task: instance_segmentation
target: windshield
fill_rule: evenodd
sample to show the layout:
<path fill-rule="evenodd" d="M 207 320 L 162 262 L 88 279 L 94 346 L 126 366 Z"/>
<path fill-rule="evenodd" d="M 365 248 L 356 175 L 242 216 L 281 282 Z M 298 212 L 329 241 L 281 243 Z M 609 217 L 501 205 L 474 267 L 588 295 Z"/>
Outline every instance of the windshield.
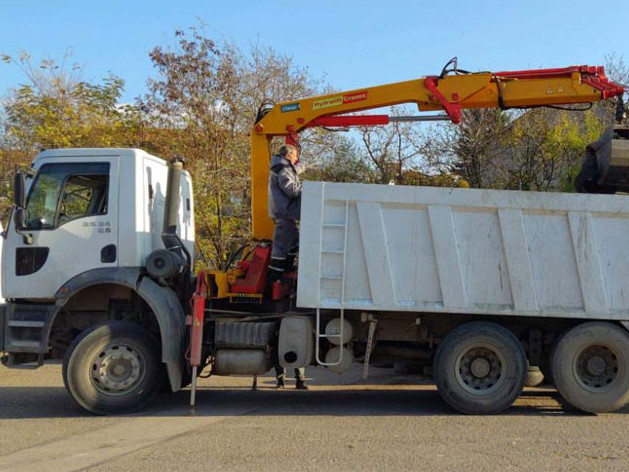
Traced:
<path fill-rule="evenodd" d="M 109 163 L 61 163 L 59 164 L 46 164 L 41 167 L 30 190 L 26 206 L 27 212 L 26 229 L 51 229 L 75 219 L 87 216 L 107 213 L 107 195 L 109 179 Z"/>

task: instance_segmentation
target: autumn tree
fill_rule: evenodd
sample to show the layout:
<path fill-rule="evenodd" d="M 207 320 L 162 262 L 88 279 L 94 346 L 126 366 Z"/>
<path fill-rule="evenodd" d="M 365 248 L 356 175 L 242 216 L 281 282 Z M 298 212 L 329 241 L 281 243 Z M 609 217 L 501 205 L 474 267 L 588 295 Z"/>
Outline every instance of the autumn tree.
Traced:
<path fill-rule="evenodd" d="M 504 186 L 505 176 L 500 164 L 500 155 L 505 147 L 510 124 L 509 116 L 497 109 L 472 109 L 463 111 L 463 120 L 458 126 L 450 123 L 432 126 L 423 133 L 424 151 L 427 160 L 433 168 L 438 170 L 442 173 L 452 173 L 463 179 L 473 188 L 499 188 Z"/>
<path fill-rule="evenodd" d="M 615 53 L 610 53 L 605 56 L 605 68 L 606 74 L 611 80 L 624 86 L 626 91 L 623 97 L 619 97 L 614 101 L 606 101 L 602 102 L 606 112 L 606 121 L 611 123 L 612 119 L 625 125 L 629 125 L 629 95 L 627 91 L 629 88 L 629 65 L 626 64 L 623 57 Z M 620 101 L 620 106 L 617 105 Z"/>
<path fill-rule="evenodd" d="M 506 148 L 502 153 L 503 160 L 498 164 L 503 170 L 503 174 L 507 176 L 504 188 L 520 190 L 551 191 L 572 191 L 574 178 L 582 162 L 585 146 L 599 137 L 605 126 L 596 114 L 589 111 L 582 113 L 543 108 L 528 111 L 514 121 L 511 126 Z"/>
<path fill-rule="evenodd" d="M 359 148 L 358 152 L 364 156 L 372 170 L 372 182 L 386 184 L 392 182 L 398 184 L 404 184 L 404 172 L 408 169 L 414 169 L 419 165 L 423 151 L 423 143 L 416 124 L 395 121 L 386 126 L 364 127 L 359 128 Z M 396 117 L 410 114 L 408 108 L 398 106 L 391 108 L 390 115 Z"/>
<path fill-rule="evenodd" d="M 69 52 L 59 61 L 48 59 L 36 62 L 26 51 L 15 57 L 4 54 L 0 57 L 5 64 L 17 67 L 22 71 L 25 81 L 17 88 L 9 91 L 2 101 L 3 108 L 0 135 L 0 178 L 3 184 L 0 194 L 0 210 L 5 216 L 10 205 L 10 180 L 18 167 L 27 165 L 34 155 L 43 148 L 130 146 L 135 142 L 135 115 L 132 108 L 118 105 L 124 86 L 123 80 L 111 73 L 99 83 L 91 83 L 81 79 L 81 67 L 70 62 L 71 56 Z"/>
<path fill-rule="evenodd" d="M 302 140 L 304 153 L 308 155 L 308 166 L 303 178 L 307 180 L 312 180 L 332 182 L 351 182 L 368 183 L 374 180 L 374 173 L 366 158 L 361 155 L 359 147 L 352 138 L 341 133 L 328 131 L 319 129 Z"/>
<path fill-rule="evenodd" d="M 4 62 L 18 66 L 25 75 L 26 83 L 11 91 L 4 100 L 4 136 L 3 147 L 28 153 L 32 153 L 44 148 L 73 147 L 104 147 L 117 145 L 131 139 L 123 132 L 131 128 L 131 112 L 118 104 L 124 87 L 124 80 L 112 74 L 104 78 L 101 83 L 91 83 L 81 80 L 81 67 L 75 64 L 70 65 L 68 53 L 60 62 L 52 60 L 42 60 L 37 67 L 28 53 L 22 53 L 16 58 L 6 55 L 1 56 Z"/>
<path fill-rule="evenodd" d="M 535 108 L 528 110 L 503 111 L 496 109 L 465 110 L 460 126 L 450 124 L 432 127 L 429 135 L 424 136 L 427 159 L 436 169 L 453 173 L 463 179 L 473 188 L 487 188 L 544 191 L 572 191 L 574 178 L 582 162 L 585 146 L 598 138 L 605 126 L 604 114 L 597 108 L 584 111 L 572 111 L 549 108 Z"/>
<path fill-rule="evenodd" d="M 294 100 L 323 93 L 333 93 L 334 89 L 327 85 L 320 79 L 312 77 L 307 67 L 296 65 L 292 57 L 280 54 L 272 48 L 265 47 L 254 43 L 246 54 L 231 45 L 226 45 L 227 53 L 234 57 L 239 73 L 239 99 L 242 106 L 235 108 L 239 114 L 238 120 L 243 126 L 243 132 L 247 134 L 251 132 L 252 120 L 262 103 L 274 103 Z M 303 179 L 343 182 L 367 181 L 371 178 L 368 167 L 359 156 L 357 147 L 352 139 L 341 132 L 336 132 L 319 128 L 314 128 L 300 132 L 300 141 L 302 148 L 302 158 L 308 166 Z M 284 143 L 277 138 L 271 147 L 276 148 Z"/>
<path fill-rule="evenodd" d="M 225 270 L 232 260 L 232 255 L 250 238 L 249 151 L 249 134 L 253 125 L 258 106 L 265 100 L 274 102 L 289 100 L 314 94 L 318 83 L 309 78 L 307 69 L 296 66 L 292 58 L 279 54 L 273 50 L 254 46 L 246 55 L 233 45 L 214 41 L 198 28 L 175 32 L 176 43 L 172 48 L 157 47 L 149 54 L 158 75 L 148 82 L 149 92 L 137 105 L 142 110 L 146 129 L 151 129 L 154 134 L 148 143 L 150 149 L 163 156 L 179 154 L 187 158 L 187 166 L 195 180 L 196 215 L 199 251 L 207 257 L 207 265 Z"/>

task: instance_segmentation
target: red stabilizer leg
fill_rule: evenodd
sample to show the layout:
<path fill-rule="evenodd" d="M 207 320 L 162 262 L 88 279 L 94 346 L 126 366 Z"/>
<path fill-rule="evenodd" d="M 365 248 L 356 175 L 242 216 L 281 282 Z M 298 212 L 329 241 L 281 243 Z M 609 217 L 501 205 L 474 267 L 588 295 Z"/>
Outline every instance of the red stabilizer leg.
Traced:
<path fill-rule="evenodd" d="M 207 287 L 205 275 L 203 272 L 197 276 L 196 289 L 192 299 L 193 310 L 191 318 L 189 321 L 190 326 L 190 353 L 189 362 L 192 369 L 192 380 L 190 406 L 194 409 L 196 401 L 196 385 L 198 369 L 201 364 L 203 334 L 204 320 L 205 304 L 207 296 Z"/>

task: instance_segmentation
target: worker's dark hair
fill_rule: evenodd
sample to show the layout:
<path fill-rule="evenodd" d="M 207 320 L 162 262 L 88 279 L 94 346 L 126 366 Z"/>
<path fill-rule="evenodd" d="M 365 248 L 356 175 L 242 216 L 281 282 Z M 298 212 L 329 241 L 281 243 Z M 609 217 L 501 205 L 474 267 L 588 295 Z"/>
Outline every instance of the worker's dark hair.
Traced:
<path fill-rule="evenodd" d="M 293 150 L 297 152 L 297 148 L 295 146 L 289 145 L 284 145 L 279 148 L 278 154 L 282 156 L 286 156 L 289 152 L 289 151 L 293 151 Z"/>

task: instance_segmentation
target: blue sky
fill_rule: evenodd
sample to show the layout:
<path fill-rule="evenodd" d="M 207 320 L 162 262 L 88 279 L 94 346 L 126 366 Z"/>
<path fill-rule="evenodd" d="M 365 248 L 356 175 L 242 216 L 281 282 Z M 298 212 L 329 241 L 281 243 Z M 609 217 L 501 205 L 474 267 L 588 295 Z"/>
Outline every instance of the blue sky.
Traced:
<path fill-rule="evenodd" d="M 13 54 L 25 49 L 35 58 L 61 58 L 68 47 L 73 49 L 73 61 L 84 66 L 84 80 L 99 81 L 110 71 L 126 80 L 125 102 L 144 92 L 146 78 L 153 73 L 148 54 L 152 47 L 174 45 L 173 31 L 205 22 L 210 37 L 232 41 L 245 50 L 252 41 L 275 48 L 279 52 L 293 56 L 299 65 L 308 67 L 313 75 L 342 90 L 398 81 L 438 73 L 448 59 L 458 55 L 460 68 L 471 70 L 513 70 L 567 66 L 577 64 L 600 65 L 606 54 L 615 53 L 629 63 L 629 0 L 609 0 L 602 2 L 579 0 L 556 1 L 520 0 L 486 1 L 482 0 L 416 1 L 384 0 L 255 1 L 179 0 L 164 1 L 152 0 L 0 0 L 0 52 Z M 0 64 L 0 96 L 26 79 L 15 66 Z"/>

